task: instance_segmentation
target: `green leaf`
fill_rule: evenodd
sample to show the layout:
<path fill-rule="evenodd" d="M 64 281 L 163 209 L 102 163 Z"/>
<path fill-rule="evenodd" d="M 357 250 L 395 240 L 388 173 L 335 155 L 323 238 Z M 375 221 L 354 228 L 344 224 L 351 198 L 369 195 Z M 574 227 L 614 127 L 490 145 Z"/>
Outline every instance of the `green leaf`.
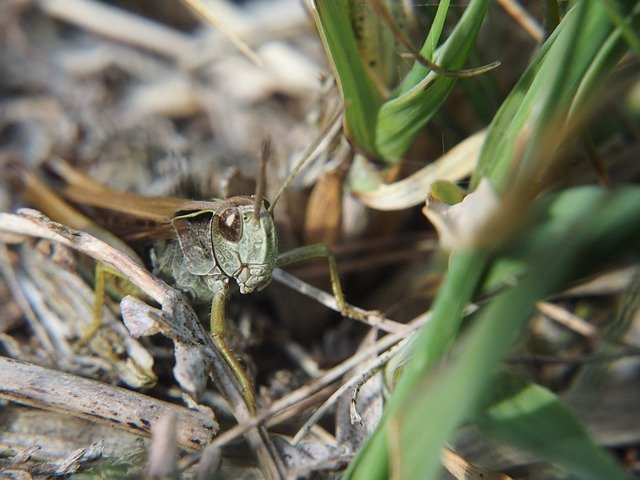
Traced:
<path fill-rule="evenodd" d="M 493 379 L 487 391 L 486 404 L 474 415 L 473 420 L 486 434 L 494 439 L 529 452 L 541 459 L 561 467 L 577 475 L 582 479 L 622 478 L 620 470 L 612 458 L 596 445 L 584 427 L 553 393 L 541 386 L 523 381 L 506 373 L 502 373 Z"/>
<path fill-rule="evenodd" d="M 350 0 L 313 0 L 314 18 L 337 82 L 341 92 L 345 106 L 345 133 L 356 145 L 370 156 L 379 157 L 375 141 L 375 124 L 378 110 L 383 102 L 382 95 L 375 86 L 361 58 L 355 34 L 352 27 L 351 20 Z"/>
<path fill-rule="evenodd" d="M 439 75 L 434 72 L 430 72 L 421 65 L 417 65 L 409 74 L 401 89 L 402 94 L 384 103 L 380 109 L 377 120 L 376 141 L 377 149 L 386 161 L 392 163 L 397 162 L 411 145 L 418 133 L 437 111 L 451 91 L 457 79 L 453 77 Z M 489 4 L 488 0 L 473 0 L 467 8 L 448 39 L 438 50 L 434 59 L 438 64 L 450 70 L 462 68 L 467 61 Z M 427 53 L 432 41 L 431 32 L 424 47 Z M 442 29 L 442 24 L 437 23 L 436 28 Z"/>
<path fill-rule="evenodd" d="M 434 60 L 434 55 L 443 30 L 450 4 L 450 0 L 439 1 L 437 10 L 427 36 L 420 51 L 422 56 L 430 60 Z M 411 89 L 423 80 L 425 76 L 429 73 L 429 69 L 418 62 L 415 62 L 412 68 L 403 80 L 399 88 L 396 96 L 406 92 Z"/>
<path fill-rule="evenodd" d="M 526 175 L 540 166 L 531 164 L 526 151 L 518 160 L 516 173 L 514 162 L 515 154 L 525 141 L 536 150 L 541 142 L 548 143 L 547 151 L 554 151 L 552 143 L 561 141 L 561 130 L 569 118 L 574 118 L 578 110 L 612 70 L 627 49 L 619 29 L 615 30 L 606 11 L 604 2 L 580 1 L 566 15 L 558 27 L 541 48 L 496 115 L 489 129 L 487 140 L 481 154 L 478 167 L 472 178 L 472 186 L 476 187 L 482 177 L 489 178 L 497 192 L 501 193 L 513 179 L 513 174 Z M 626 15 L 632 18 L 640 7 L 636 2 L 618 0 L 619 10 L 629 12 L 633 4 L 633 12 Z M 550 136 L 549 127 L 551 123 L 557 124 L 555 137 Z M 635 29 L 639 26 L 640 19 L 634 17 Z"/>

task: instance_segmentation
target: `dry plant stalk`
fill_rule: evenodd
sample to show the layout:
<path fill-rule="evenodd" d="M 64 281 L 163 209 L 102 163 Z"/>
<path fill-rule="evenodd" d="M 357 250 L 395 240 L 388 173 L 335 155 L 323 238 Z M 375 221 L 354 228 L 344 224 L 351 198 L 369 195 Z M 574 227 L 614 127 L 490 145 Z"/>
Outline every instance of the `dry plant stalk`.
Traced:
<path fill-rule="evenodd" d="M 219 428 L 212 411 L 204 407 L 200 410 L 192 410 L 152 398 L 142 394 L 96 381 L 4 357 L 0 357 L 0 397 L 8 400 L 38 408 L 79 417 L 104 424 L 146 437 L 151 436 L 151 430 L 164 416 L 173 415 L 176 419 L 177 442 L 180 446 L 189 450 L 195 450 L 209 443 L 217 432 Z"/>

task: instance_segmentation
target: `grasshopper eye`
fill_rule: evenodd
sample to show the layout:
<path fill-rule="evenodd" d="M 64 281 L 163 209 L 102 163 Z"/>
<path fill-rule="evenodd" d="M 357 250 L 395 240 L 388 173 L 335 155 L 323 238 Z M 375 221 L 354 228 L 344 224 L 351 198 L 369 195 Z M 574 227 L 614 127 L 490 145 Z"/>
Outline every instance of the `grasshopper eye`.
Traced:
<path fill-rule="evenodd" d="M 219 232 L 225 240 L 232 242 L 238 242 L 242 235 L 242 215 L 238 208 L 232 207 L 222 211 L 219 217 Z"/>

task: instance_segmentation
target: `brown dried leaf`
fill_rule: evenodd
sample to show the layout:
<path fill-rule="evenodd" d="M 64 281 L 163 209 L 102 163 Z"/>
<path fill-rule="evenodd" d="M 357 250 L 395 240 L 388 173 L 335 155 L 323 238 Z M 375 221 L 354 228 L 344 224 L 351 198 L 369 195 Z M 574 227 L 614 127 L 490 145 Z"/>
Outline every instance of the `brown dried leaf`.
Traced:
<path fill-rule="evenodd" d="M 310 196 L 305 218 L 304 237 L 306 244 L 323 243 L 330 247 L 338 241 L 340 236 L 342 203 L 342 181 L 344 174 L 334 169 L 321 175 L 314 187 Z"/>

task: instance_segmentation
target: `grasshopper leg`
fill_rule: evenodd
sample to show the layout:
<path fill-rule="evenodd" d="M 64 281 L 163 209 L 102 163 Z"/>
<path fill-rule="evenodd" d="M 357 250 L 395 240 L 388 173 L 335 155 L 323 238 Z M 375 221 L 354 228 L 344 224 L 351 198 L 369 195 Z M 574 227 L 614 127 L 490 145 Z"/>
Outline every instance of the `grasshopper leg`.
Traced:
<path fill-rule="evenodd" d="M 370 312 L 361 312 L 356 310 L 347 303 L 341 285 L 336 261 L 334 256 L 328 247 L 323 243 L 320 243 L 298 248 L 283 253 L 278 256 L 277 265 L 279 267 L 316 258 L 326 258 L 328 263 L 332 292 L 343 315 L 358 320 L 366 320 L 369 315 L 378 315 L 379 313 L 374 311 Z"/>
<path fill-rule="evenodd" d="M 141 298 L 146 298 L 143 292 L 138 289 L 125 277 L 119 272 L 102 263 L 98 262 L 95 267 L 94 286 L 94 302 L 92 308 L 92 323 L 75 343 L 76 348 L 86 346 L 96 334 L 103 322 L 105 301 L 108 292 L 110 296 L 123 297 L 128 294 Z M 115 282 L 118 280 L 124 280 L 124 284 Z M 110 281 L 107 283 L 108 277 Z"/>
<path fill-rule="evenodd" d="M 94 301 L 92 311 L 92 321 L 89 327 L 75 343 L 75 347 L 79 348 L 87 345 L 94 336 L 100 327 L 102 323 L 103 310 L 105 301 L 106 283 L 106 275 L 113 272 L 108 267 L 98 262 L 95 268 Z"/>
<path fill-rule="evenodd" d="M 226 344 L 225 337 L 226 329 L 225 306 L 228 287 L 227 283 L 220 283 L 218 287 L 214 291 L 214 296 L 212 303 L 210 322 L 210 331 L 213 341 L 223 356 L 238 382 L 245 400 L 249 408 L 253 411 L 255 410 L 255 398 L 252 385 L 236 357 Z"/>

